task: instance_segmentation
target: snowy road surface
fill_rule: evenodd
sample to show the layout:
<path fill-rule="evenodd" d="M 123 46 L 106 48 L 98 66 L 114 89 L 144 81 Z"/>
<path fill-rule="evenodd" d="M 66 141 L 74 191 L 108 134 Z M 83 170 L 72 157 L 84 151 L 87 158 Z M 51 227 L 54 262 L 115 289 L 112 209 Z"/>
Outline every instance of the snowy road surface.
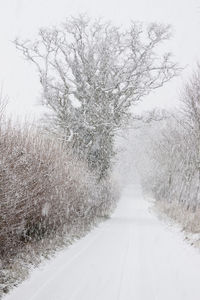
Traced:
<path fill-rule="evenodd" d="M 54 258 L 32 273 L 30 278 L 8 295 L 4 300 L 127 300 L 200 300 L 200 255 L 198 251 L 185 243 L 181 234 L 159 221 L 155 215 L 148 210 L 150 204 L 143 199 L 140 189 L 132 186 L 125 189 L 117 209 L 112 218 L 98 227 L 81 240 L 77 242 L 69 248 L 61 252 Z"/>

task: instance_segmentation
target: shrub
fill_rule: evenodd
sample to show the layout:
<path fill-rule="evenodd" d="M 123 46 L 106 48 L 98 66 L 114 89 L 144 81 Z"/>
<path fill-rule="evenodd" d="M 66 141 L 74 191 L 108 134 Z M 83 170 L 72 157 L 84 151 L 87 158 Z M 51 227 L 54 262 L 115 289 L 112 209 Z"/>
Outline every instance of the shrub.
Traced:
<path fill-rule="evenodd" d="M 66 151 L 65 145 L 47 136 L 42 135 L 39 131 L 29 126 L 14 126 L 9 122 L 1 125 L 0 132 L 0 206 L 1 213 L 0 220 L 0 253 L 2 257 L 10 255 L 15 255 L 24 244 L 31 241 L 39 240 L 47 236 L 52 236 L 65 233 L 71 230 L 75 223 L 77 230 L 80 222 L 85 226 L 92 223 L 99 216 L 103 217 L 108 215 L 113 207 L 115 201 L 111 191 L 111 184 L 106 181 L 97 184 L 94 174 L 88 171 L 84 163 L 80 162 L 71 154 L 69 149 Z"/>

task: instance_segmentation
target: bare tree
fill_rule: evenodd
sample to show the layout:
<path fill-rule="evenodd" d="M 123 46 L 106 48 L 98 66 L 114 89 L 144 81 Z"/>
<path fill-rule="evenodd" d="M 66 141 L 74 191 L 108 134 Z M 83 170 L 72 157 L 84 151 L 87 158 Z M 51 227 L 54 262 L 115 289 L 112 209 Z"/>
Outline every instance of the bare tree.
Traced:
<path fill-rule="evenodd" d="M 158 46 L 170 38 L 169 26 L 150 24 L 146 29 L 142 24 L 132 22 L 127 30 L 100 21 L 102 20 L 92 21 L 88 17 L 82 16 L 68 19 L 58 28 L 41 29 L 37 40 L 33 42 L 16 40 L 15 44 L 28 60 L 35 64 L 39 72 L 40 80 L 43 90 L 43 104 L 50 108 L 51 114 L 48 115 L 48 128 L 52 131 L 59 133 L 65 141 L 72 145 L 80 158 L 86 158 L 91 169 L 97 170 L 100 178 L 105 177 L 109 169 L 114 152 L 113 148 L 115 132 L 125 124 L 131 115 L 130 107 L 138 103 L 153 90 L 159 88 L 178 73 L 177 65 L 171 61 L 171 53 L 161 53 Z"/>
<path fill-rule="evenodd" d="M 200 134 L 200 65 L 198 64 L 197 63 L 197 68 L 193 73 L 190 80 L 186 83 L 180 98 L 182 105 L 182 113 L 184 116 L 184 121 L 187 126 L 188 127 L 198 134 Z"/>
<path fill-rule="evenodd" d="M 194 149 L 190 149 L 190 152 L 194 152 L 192 163 L 194 167 L 194 171 L 191 175 L 192 177 L 196 176 L 196 193 L 194 197 L 195 206 L 199 204 L 200 198 L 199 194 L 200 186 L 200 65 L 197 63 L 197 67 L 187 84 L 186 84 L 180 99 L 182 103 L 182 110 L 181 112 L 183 116 L 183 121 L 182 123 L 188 133 L 190 142 L 192 139 L 191 147 Z"/>

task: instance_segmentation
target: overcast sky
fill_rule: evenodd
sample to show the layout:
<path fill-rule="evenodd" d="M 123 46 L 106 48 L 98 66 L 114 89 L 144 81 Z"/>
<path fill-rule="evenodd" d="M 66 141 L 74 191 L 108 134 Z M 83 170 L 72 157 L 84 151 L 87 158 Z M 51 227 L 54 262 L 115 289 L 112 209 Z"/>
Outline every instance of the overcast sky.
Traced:
<path fill-rule="evenodd" d="M 196 63 L 200 58 L 200 0 L 111 0 L 28 0 L 0 0 L 0 82 L 3 86 L 4 92 L 10 97 L 9 111 L 16 115 L 22 116 L 26 115 L 30 116 L 38 116 L 42 110 L 37 104 L 39 100 L 40 90 L 39 82 L 34 67 L 27 62 L 23 60 L 21 54 L 17 52 L 12 42 L 16 37 L 32 38 L 35 35 L 40 27 L 58 24 L 64 20 L 67 16 L 85 13 L 92 17 L 98 17 L 100 16 L 112 21 L 116 24 L 128 24 L 129 20 L 133 20 L 145 22 L 155 22 L 171 24 L 173 27 L 173 37 L 167 47 L 170 48 L 180 65 L 186 67 L 180 78 L 174 80 L 161 89 L 145 99 L 142 108 L 148 109 L 155 106 L 164 107 L 170 107 L 177 105 L 177 101 L 182 81 L 187 79 Z"/>

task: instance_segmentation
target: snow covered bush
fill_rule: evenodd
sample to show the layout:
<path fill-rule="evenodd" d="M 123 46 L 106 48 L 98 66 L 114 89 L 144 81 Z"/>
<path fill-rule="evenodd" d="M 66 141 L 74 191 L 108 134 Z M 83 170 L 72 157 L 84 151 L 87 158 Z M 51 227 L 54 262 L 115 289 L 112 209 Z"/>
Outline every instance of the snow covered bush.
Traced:
<path fill-rule="evenodd" d="M 106 181 L 100 183 L 96 182 L 95 176 L 87 170 L 85 164 L 78 161 L 63 144 L 47 136 L 42 135 L 38 130 L 28 126 L 14 126 L 10 123 L 3 123 L 0 127 L 0 213 L 0 251 L 1 257 L 11 255 L 15 255 L 24 244 L 39 240 L 48 236 L 52 237 L 56 234 L 66 233 L 71 230 L 73 226 L 77 226 L 77 232 L 79 223 L 85 226 L 92 223 L 99 216 L 107 216 L 115 203 L 115 198 L 112 193 L 111 185 Z"/>

